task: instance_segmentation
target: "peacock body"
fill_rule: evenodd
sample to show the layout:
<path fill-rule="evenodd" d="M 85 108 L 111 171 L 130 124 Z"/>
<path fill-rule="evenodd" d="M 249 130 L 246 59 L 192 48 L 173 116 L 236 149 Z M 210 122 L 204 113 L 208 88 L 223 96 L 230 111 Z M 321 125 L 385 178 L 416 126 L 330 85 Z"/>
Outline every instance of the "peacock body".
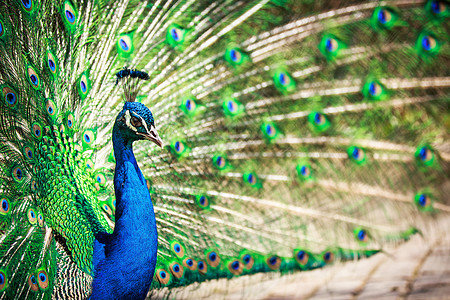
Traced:
<path fill-rule="evenodd" d="M 425 236 L 437 226 L 436 219 L 447 218 L 450 211 L 448 181 L 450 155 L 449 144 L 449 4 L 445 1 L 394 0 L 390 1 L 194 1 L 190 0 L 168 1 L 75 1 L 20 0 L 0 3 L 0 222 L 0 299 L 143 299 L 150 290 L 174 291 L 179 287 L 218 278 L 231 278 L 263 272 L 293 272 L 320 268 L 335 261 L 368 257 L 419 233 Z"/>

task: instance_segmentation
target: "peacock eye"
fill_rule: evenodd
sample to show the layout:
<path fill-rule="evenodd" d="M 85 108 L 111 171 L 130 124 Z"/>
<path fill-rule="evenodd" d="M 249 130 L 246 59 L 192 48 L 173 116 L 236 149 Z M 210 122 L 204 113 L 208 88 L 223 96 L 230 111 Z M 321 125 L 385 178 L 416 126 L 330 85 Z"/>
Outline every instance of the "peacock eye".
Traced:
<path fill-rule="evenodd" d="M 136 117 L 132 117 L 131 119 L 131 123 L 134 127 L 138 127 L 142 126 L 142 125 L 141 121 L 137 118 Z"/>

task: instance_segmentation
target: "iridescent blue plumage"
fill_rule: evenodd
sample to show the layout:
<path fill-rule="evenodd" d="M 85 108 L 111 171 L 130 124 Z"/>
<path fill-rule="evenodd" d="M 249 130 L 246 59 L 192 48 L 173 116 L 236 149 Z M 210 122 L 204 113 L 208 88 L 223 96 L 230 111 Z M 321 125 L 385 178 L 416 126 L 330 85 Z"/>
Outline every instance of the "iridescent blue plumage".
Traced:
<path fill-rule="evenodd" d="M 116 200 L 115 228 L 113 233 L 109 235 L 104 234 L 97 238 L 94 248 L 94 270 L 93 293 L 90 299 L 140 299 L 145 298 L 153 278 L 156 262 L 158 240 L 155 217 L 152 203 L 145 179 L 138 165 L 133 152 L 133 143 L 139 140 L 150 139 L 162 147 L 162 143 L 154 129 L 154 122 L 152 114 L 143 104 L 127 102 L 117 117 L 113 130 L 113 144 L 116 161 L 114 184 Z"/>

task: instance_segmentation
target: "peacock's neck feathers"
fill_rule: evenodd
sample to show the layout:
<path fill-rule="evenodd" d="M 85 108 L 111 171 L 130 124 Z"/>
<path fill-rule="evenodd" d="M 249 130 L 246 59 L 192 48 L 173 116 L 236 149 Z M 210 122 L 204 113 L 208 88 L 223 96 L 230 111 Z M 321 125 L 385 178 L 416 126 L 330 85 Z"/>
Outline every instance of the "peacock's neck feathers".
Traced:
<path fill-rule="evenodd" d="M 151 199 L 145 180 L 135 158 L 132 147 L 134 141 L 126 138 L 116 122 L 113 131 L 113 142 L 116 165 L 114 179 L 114 184 L 116 200 L 115 225 L 114 232 L 105 241 L 103 246 L 96 242 L 96 247 L 101 248 L 95 250 L 94 261 L 96 260 L 92 299 L 145 298 L 153 278 L 156 262 L 158 241 L 155 216 Z M 122 287 L 117 290 L 117 286 Z M 120 269 L 120 275 L 117 274 Z"/>

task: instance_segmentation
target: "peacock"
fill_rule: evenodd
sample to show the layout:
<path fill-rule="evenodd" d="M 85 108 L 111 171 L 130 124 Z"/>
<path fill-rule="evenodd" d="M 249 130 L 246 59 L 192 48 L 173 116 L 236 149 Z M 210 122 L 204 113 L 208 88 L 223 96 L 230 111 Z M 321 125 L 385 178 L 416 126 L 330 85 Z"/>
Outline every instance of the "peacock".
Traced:
<path fill-rule="evenodd" d="M 179 288 L 217 279 L 230 280 L 255 273 L 288 274 L 322 268 L 341 261 L 365 259 L 420 234 L 424 238 L 437 227 L 437 219 L 448 219 L 450 211 L 449 169 L 450 87 L 449 2 L 440 0 L 345 1 L 305 0 L 143 0 L 13 0 L 0 2 L 0 299 L 142 299 L 154 293 L 174 298 Z"/>

